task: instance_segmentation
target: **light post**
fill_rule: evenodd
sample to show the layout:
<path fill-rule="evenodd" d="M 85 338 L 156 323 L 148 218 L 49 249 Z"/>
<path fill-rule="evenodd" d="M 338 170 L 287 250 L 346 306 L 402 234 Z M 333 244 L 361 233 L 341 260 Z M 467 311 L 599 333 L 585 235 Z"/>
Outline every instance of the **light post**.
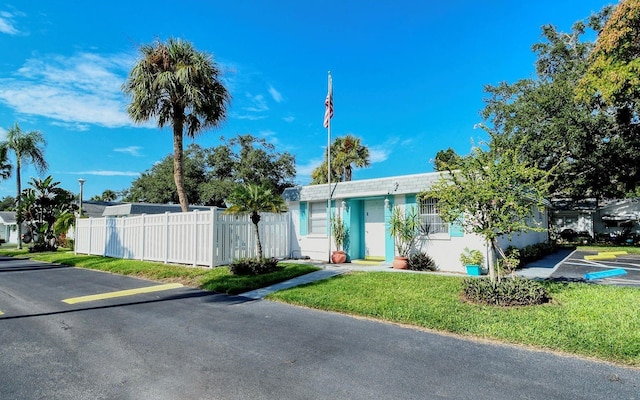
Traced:
<path fill-rule="evenodd" d="M 80 186 L 79 203 L 79 217 L 82 217 L 83 199 L 83 186 L 85 182 L 85 179 L 81 178 L 78 180 Z"/>

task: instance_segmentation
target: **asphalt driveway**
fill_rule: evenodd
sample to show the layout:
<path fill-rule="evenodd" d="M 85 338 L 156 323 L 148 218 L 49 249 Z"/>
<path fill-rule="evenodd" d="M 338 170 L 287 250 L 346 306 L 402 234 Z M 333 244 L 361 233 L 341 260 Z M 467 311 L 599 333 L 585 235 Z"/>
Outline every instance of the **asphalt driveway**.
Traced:
<path fill-rule="evenodd" d="M 640 370 L 620 367 L 606 363 L 428 332 L 375 321 L 291 306 L 274 302 L 222 295 L 100 272 L 52 265 L 26 260 L 0 258 L 0 319 L 0 399 L 336 399 L 412 399 L 435 398 L 474 399 L 638 399 L 640 391 Z"/>
<path fill-rule="evenodd" d="M 567 258 L 561 262 L 550 276 L 551 279 L 574 281 L 580 281 L 584 280 L 584 275 L 588 273 L 604 271 L 616 269 L 624 269 L 627 274 L 601 279 L 593 280 L 590 282 L 601 284 L 610 284 L 622 286 L 631 286 L 640 287 L 640 254 L 635 254 L 619 255 L 613 260 L 585 260 L 585 256 L 599 254 L 594 251 L 575 251 Z"/>

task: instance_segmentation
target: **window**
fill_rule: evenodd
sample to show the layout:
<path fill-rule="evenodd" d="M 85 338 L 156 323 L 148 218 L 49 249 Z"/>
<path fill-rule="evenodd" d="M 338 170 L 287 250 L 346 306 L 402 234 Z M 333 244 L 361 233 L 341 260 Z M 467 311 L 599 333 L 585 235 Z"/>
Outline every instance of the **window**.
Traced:
<path fill-rule="evenodd" d="M 309 223 L 308 225 L 310 234 L 327 234 L 327 214 L 326 212 L 327 204 L 323 202 L 318 202 L 314 203 L 309 203 Z"/>
<path fill-rule="evenodd" d="M 437 204 L 437 199 L 432 198 L 420 199 L 420 215 L 422 222 L 428 226 L 429 232 L 433 234 L 438 233 L 449 233 L 449 224 L 442 220 L 438 213 Z"/>

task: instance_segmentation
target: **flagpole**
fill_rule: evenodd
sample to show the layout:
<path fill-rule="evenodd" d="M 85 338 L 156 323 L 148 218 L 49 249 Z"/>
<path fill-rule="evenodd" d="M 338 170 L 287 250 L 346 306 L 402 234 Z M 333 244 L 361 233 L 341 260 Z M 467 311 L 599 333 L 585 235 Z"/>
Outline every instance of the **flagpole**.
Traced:
<path fill-rule="evenodd" d="M 332 193 L 331 190 L 331 162 L 330 158 L 331 152 L 330 153 L 331 139 L 331 119 L 333 115 L 332 81 L 331 70 L 328 73 L 328 92 L 325 104 L 326 107 L 325 112 L 325 126 L 327 129 L 327 172 L 328 194 L 327 210 L 328 222 L 328 228 L 327 232 L 328 240 L 328 261 L 331 262 L 331 241 L 332 233 L 331 235 L 332 227 L 331 202 Z"/>
<path fill-rule="evenodd" d="M 331 262 L 331 227 L 332 223 L 331 206 L 331 116 L 332 112 L 331 111 L 327 125 L 327 185 L 329 188 L 329 200 L 327 200 L 327 213 L 329 216 L 329 227 L 328 231 L 329 241 L 329 248 L 328 252 L 329 262 Z M 331 71 L 329 71 L 329 76 L 328 81 L 329 89 L 328 93 L 329 99 L 329 107 L 333 109 L 333 81 L 331 78 Z"/>

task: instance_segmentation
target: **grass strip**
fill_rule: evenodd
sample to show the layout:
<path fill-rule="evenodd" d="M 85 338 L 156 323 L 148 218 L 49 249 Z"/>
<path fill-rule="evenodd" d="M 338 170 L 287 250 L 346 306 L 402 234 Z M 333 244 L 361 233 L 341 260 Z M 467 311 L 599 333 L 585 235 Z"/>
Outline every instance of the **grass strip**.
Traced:
<path fill-rule="evenodd" d="M 297 305 L 373 318 L 469 336 L 498 340 L 510 343 L 528 345 L 591 357 L 636 367 L 640 366 L 640 289 L 580 283 L 544 282 L 554 299 L 552 303 L 540 306 L 514 307 L 496 307 L 475 305 L 462 302 L 460 296 L 462 279 L 458 277 L 421 274 L 404 274 L 381 272 L 360 273 L 354 272 L 331 279 L 270 294 L 267 298 Z"/>
<path fill-rule="evenodd" d="M 320 269 L 312 265 L 287 263 L 282 265 L 282 269 L 272 273 L 255 276 L 237 276 L 230 273 L 228 267 L 205 268 L 201 267 L 191 267 L 144 261 L 111 258 L 91 255 L 77 255 L 70 251 L 30 253 L 25 249 L 0 249 L 0 255 L 28 258 L 35 260 L 109 272 L 163 282 L 176 282 L 188 286 L 219 293 L 234 295 L 257 289 L 290 279 Z"/>

